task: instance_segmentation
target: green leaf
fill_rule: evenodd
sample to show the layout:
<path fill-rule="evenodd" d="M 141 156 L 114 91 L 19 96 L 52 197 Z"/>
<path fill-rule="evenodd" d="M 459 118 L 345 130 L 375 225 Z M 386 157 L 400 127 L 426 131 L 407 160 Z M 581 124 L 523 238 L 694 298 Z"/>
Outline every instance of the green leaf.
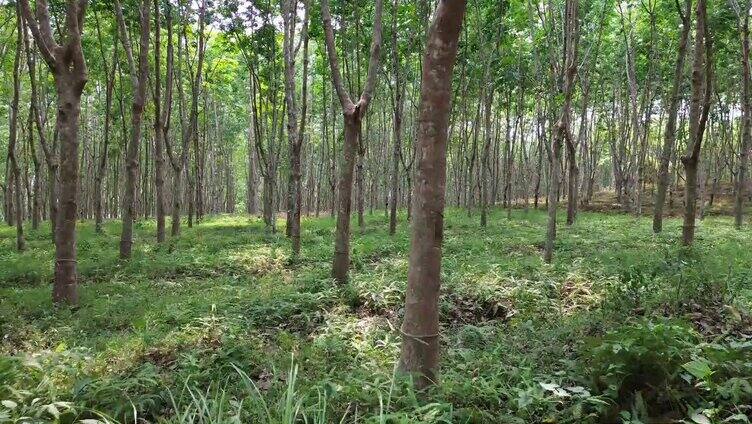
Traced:
<path fill-rule="evenodd" d="M 543 382 L 539 383 L 542 388 L 547 391 L 553 391 L 559 388 L 560 387 L 558 384 L 554 383 L 541 383 Z"/>
<path fill-rule="evenodd" d="M 746 415 L 742 414 L 735 414 L 723 420 L 723 422 L 739 422 L 748 423 L 750 422 Z"/>
<path fill-rule="evenodd" d="M 17 403 L 11 400 L 4 400 L 0 402 L 0 404 L 1 404 L 7 408 L 13 410 L 11 409 L 15 409 L 17 407 Z"/>
<path fill-rule="evenodd" d="M 694 376 L 699 379 L 704 379 L 710 376 L 713 372 L 709 366 L 707 361 L 703 358 L 691 361 L 682 365 L 683 368 Z"/>
<path fill-rule="evenodd" d="M 49 404 L 44 407 L 49 414 L 56 418 L 60 417 L 60 412 L 58 408 L 53 404 Z"/>
<path fill-rule="evenodd" d="M 691 417 L 692 421 L 698 424 L 712 424 L 709 418 L 703 414 L 699 413 L 694 413 Z"/>

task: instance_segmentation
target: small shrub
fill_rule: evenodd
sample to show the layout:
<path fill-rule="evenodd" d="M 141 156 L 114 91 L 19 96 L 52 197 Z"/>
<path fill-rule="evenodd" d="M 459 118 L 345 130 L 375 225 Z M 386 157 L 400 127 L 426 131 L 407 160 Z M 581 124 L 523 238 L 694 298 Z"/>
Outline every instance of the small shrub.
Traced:
<path fill-rule="evenodd" d="M 618 401 L 621 408 L 631 408 L 636 405 L 650 415 L 656 415 L 671 409 L 671 405 L 678 400 L 688 396 L 694 389 L 679 377 L 683 370 L 682 365 L 691 360 L 692 354 L 698 351 L 699 335 L 689 327 L 681 323 L 669 321 L 654 322 L 646 320 L 624 326 L 608 333 L 600 339 L 593 340 L 585 354 L 585 358 L 594 390 Z"/>

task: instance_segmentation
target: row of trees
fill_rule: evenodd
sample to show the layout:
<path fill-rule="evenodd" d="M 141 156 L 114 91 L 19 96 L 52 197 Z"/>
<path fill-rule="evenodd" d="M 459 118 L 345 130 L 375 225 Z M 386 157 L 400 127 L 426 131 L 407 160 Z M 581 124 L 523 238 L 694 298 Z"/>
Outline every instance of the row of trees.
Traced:
<path fill-rule="evenodd" d="M 137 218 L 155 217 L 157 242 L 165 242 L 169 213 L 172 237 L 179 237 L 183 217 L 189 227 L 208 213 L 233 212 L 239 204 L 250 214 L 261 213 L 268 231 L 276 231 L 277 213 L 285 210 L 294 259 L 301 253 L 301 215 L 331 212 L 337 219 L 332 269 L 334 280 L 343 284 L 348 279 L 352 209 L 362 231 L 366 210 L 384 209 L 391 234 L 396 233 L 399 207 L 406 207 L 413 233 L 404 326 L 403 367 L 432 381 L 438 358 L 438 291 L 444 204 L 448 203 L 479 212 L 480 226 L 486 226 L 489 207 L 540 207 L 545 198 L 549 221 L 543 259 L 553 261 L 559 202 L 566 198 L 566 224 L 575 223 L 578 209 L 592 203 L 597 190 L 612 189 L 618 206 L 639 216 L 652 200 L 655 232 L 661 232 L 665 205 L 684 203 L 683 243 L 693 243 L 695 222 L 720 194 L 733 194 L 736 225 L 741 228 L 748 189 L 747 165 L 750 142 L 749 4 L 713 4 L 709 10 L 704 0 L 623 2 L 572 0 L 509 2 L 474 0 L 465 17 L 465 1 L 421 1 L 235 0 L 219 3 L 152 0 L 118 0 L 87 6 L 86 0 L 67 0 L 65 7 L 50 7 L 45 0 L 19 0 L 2 8 L 2 67 L 9 83 L 0 94 L 9 101 L 2 217 L 17 228 L 17 249 L 24 250 L 24 220 L 34 228 L 49 217 L 56 246 L 54 301 L 76 304 L 76 220 L 93 217 L 100 232 L 105 218 L 122 219 L 120 256 L 127 260 L 133 252 L 133 223 Z"/>

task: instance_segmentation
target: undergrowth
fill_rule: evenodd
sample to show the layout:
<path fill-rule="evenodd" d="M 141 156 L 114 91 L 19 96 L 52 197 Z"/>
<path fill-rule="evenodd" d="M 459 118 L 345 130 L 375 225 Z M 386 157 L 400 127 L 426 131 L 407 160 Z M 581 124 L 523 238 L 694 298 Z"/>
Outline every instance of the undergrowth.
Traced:
<path fill-rule="evenodd" d="M 92 222 L 79 224 L 80 308 L 54 308 L 50 298 L 53 252 L 48 227 L 27 231 L 29 250 L 15 253 L 13 228 L 0 227 L 0 422 L 311 423 L 489 423 L 617 423 L 685 422 L 694 423 L 749 422 L 752 416 L 752 256 L 750 231 L 735 231 L 729 218 L 706 218 L 699 226 L 696 245 L 690 251 L 679 247 L 680 221 L 667 219 L 663 235 L 652 235 L 648 219 L 583 212 L 573 227 L 560 227 L 553 266 L 540 260 L 546 215 L 537 211 L 515 211 L 508 220 L 505 211 L 492 212 L 486 230 L 464 211 L 447 211 L 442 278 L 441 315 L 442 368 L 440 385 L 420 394 L 395 370 L 408 262 L 409 228 L 403 215 L 396 237 L 386 235 L 387 219 L 381 214 L 368 216 L 366 232 L 353 234 L 351 282 L 339 287 L 329 278 L 334 221 L 330 218 L 304 218 L 301 257 L 293 262 L 284 233 L 267 235 L 260 220 L 242 216 L 212 216 L 162 246 L 153 242 L 154 221 L 143 221 L 137 224 L 133 259 L 118 260 L 119 222 L 107 222 L 103 234 L 95 234 Z"/>

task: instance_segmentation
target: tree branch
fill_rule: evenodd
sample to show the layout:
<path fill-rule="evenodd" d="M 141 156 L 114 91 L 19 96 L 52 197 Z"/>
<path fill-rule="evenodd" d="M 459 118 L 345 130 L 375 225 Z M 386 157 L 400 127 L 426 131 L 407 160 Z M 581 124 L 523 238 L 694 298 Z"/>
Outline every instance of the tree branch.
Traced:
<path fill-rule="evenodd" d="M 383 4 L 383 0 L 376 0 L 375 9 L 375 15 L 373 35 L 370 53 L 368 72 L 365 86 L 359 101 L 359 113 L 363 116 L 373 96 L 377 80 L 377 76 L 379 65 L 382 40 L 382 26 Z"/>
<path fill-rule="evenodd" d="M 337 55 L 333 30 L 331 21 L 332 21 L 328 0 L 321 0 L 321 9 L 325 35 L 325 39 L 332 79 L 334 85 L 342 107 L 344 112 L 348 113 L 353 111 L 355 107 L 351 99 L 344 86 L 340 69 L 339 60 Z M 382 0 L 377 0 L 379 6 L 382 4 Z M 377 18 L 379 22 L 379 33 L 380 31 L 380 16 Z"/>

